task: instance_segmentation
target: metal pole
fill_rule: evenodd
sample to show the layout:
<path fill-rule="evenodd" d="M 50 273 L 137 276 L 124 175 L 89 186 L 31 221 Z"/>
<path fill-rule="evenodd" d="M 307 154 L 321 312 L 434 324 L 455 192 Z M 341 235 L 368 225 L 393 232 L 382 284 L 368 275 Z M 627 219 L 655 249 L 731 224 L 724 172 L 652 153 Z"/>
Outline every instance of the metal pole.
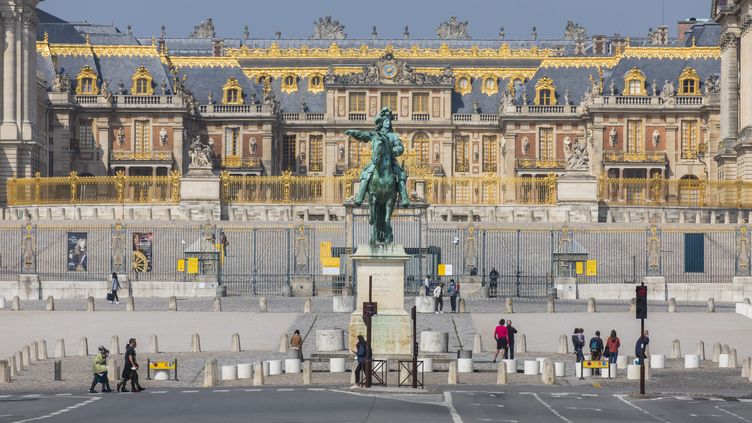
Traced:
<path fill-rule="evenodd" d="M 256 264 L 257 260 L 257 230 L 255 227 L 252 234 L 253 242 L 252 240 L 253 246 L 253 260 L 252 267 L 253 265 L 252 274 L 252 291 L 253 295 L 257 295 L 257 291 L 256 287 L 257 283 L 257 268 Z"/>
<path fill-rule="evenodd" d="M 287 238 L 286 242 L 287 244 L 286 255 L 287 259 L 286 280 L 286 286 L 290 286 L 291 284 L 291 238 L 291 231 L 288 227 L 287 232 Z"/>
<path fill-rule="evenodd" d="M 516 233 L 516 273 L 515 271 L 516 278 L 515 283 L 516 281 L 516 296 L 519 297 L 520 295 L 520 282 L 521 284 L 520 278 L 521 274 L 520 267 L 520 239 L 521 231 L 518 229 Z"/>
<path fill-rule="evenodd" d="M 418 288 L 416 294 L 420 294 L 420 283 L 423 273 L 423 260 L 424 256 L 422 242 L 423 229 L 422 226 L 422 212 L 419 212 L 417 217 L 418 223 L 418 242 L 419 246 L 418 253 L 418 264 L 419 270 L 417 279 L 418 283 Z"/>
<path fill-rule="evenodd" d="M 371 338 L 372 334 L 372 317 L 370 311 L 367 315 L 366 327 L 367 345 L 366 361 L 365 372 L 366 372 L 365 379 L 365 384 L 366 388 L 370 388 L 372 385 L 372 342 Z M 369 275 L 368 294 L 368 299 L 369 305 L 372 301 L 372 276 Z"/>
<path fill-rule="evenodd" d="M 643 358 L 641 353 L 640 361 L 641 365 L 640 366 L 640 395 L 645 395 L 645 369 L 644 356 Z M 641 325 L 640 338 L 637 339 L 641 339 L 644 333 L 644 319 L 641 319 Z"/>
<path fill-rule="evenodd" d="M 417 389 L 417 354 L 418 350 L 417 339 L 417 313 L 416 306 L 411 307 L 412 329 L 413 348 L 412 361 L 412 387 Z"/>
<path fill-rule="evenodd" d="M 486 262 L 486 230 L 483 230 L 482 237 L 482 253 L 481 260 L 482 258 L 481 269 L 482 274 L 481 272 L 482 277 L 481 282 L 481 286 L 485 286 L 486 284 L 486 269 L 487 271 Z"/>

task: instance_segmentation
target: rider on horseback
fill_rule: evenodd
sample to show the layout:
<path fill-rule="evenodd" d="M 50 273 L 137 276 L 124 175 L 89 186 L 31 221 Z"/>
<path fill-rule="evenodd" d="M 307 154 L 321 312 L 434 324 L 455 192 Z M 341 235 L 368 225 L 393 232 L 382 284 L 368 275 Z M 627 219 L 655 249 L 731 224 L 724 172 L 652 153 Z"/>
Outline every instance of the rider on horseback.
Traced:
<path fill-rule="evenodd" d="M 404 151 L 402 141 L 397 134 L 392 131 L 392 122 L 393 116 L 392 111 L 385 107 L 381 111 L 375 119 L 376 131 L 370 131 L 348 130 L 344 134 L 351 136 L 357 140 L 363 142 L 368 142 L 378 137 L 385 139 L 392 145 L 392 149 L 394 156 L 392 162 L 392 168 L 398 183 L 401 200 L 400 205 L 405 206 L 410 204 L 406 188 L 407 173 L 402 168 L 397 161 L 396 157 L 402 155 Z M 359 189 L 353 200 L 354 204 L 359 207 L 362 204 L 370 181 L 376 167 L 375 160 L 377 159 L 377 155 L 373 153 L 371 162 L 361 171 Z"/>

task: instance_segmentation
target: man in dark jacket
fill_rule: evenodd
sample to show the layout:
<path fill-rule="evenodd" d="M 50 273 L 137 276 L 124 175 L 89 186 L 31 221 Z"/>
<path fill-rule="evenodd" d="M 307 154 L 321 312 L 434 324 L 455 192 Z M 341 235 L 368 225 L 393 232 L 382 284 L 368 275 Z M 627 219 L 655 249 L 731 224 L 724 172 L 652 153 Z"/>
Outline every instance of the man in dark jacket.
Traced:
<path fill-rule="evenodd" d="M 572 342 L 576 357 L 576 362 L 581 362 L 584 358 L 582 350 L 584 346 L 584 342 L 580 338 L 580 329 L 575 327 L 572 337 Z"/>
<path fill-rule="evenodd" d="M 635 355 L 638 359 L 640 365 L 642 365 L 646 356 L 646 350 L 649 343 L 649 334 L 646 329 L 643 334 L 637 341 L 635 347 Z"/>
<path fill-rule="evenodd" d="M 593 336 L 589 343 L 590 352 L 591 356 L 591 360 L 595 361 L 599 361 L 601 359 L 604 347 L 603 342 L 600 336 L 600 332 L 596 330 L 594 338 Z M 595 369 L 595 374 L 600 374 L 600 369 Z"/>
<path fill-rule="evenodd" d="M 514 359 L 515 343 L 515 334 L 517 333 L 517 329 L 512 326 L 512 321 L 507 319 L 507 325 L 509 345 L 506 351 L 505 349 L 504 359 Z"/>
<path fill-rule="evenodd" d="M 358 364 L 354 370 L 355 374 L 355 384 L 350 388 L 356 388 L 362 385 L 361 375 L 364 369 L 364 365 L 366 360 L 367 352 L 367 343 L 362 335 L 358 335 L 357 338 L 356 348 L 354 352 L 356 356 Z"/>

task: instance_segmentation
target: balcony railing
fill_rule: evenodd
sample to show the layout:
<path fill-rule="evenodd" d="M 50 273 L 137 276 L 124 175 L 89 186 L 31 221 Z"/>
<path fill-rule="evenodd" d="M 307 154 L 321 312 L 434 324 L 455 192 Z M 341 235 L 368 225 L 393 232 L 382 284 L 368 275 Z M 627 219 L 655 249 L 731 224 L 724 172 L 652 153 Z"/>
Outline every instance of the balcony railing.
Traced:
<path fill-rule="evenodd" d="M 325 117 L 324 113 L 283 113 L 282 116 L 283 120 L 287 122 L 299 122 L 320 121 L 324 121 Z"/>
<path fill-rule="evenodd" d="M 257 169 L 261 167 L 261 162 L 259 158 L 250 158 L 230 157 L 226 157 L 220 161 L 220 167 L 224 169 Z"/>
<path fill-rule="evenodd" d="M 150 151 L 146 152 L 112 152 L 110 156 L 111 161 L 172 161 L 173 159 L 172 152 L 161 152 Z"/>
<path fill-rule="evenodd" d="M 430 120 L 430 115 L 427 113 L 414 113 L 410 116 L 412 121 L 421 122 L 426 122 Z"/>
<path fill-rule="evenodd" d="M 659 206 L 710 207 L 737 208 L 752 208 L 752 182 L 739 180 L 674 179 L 665 179 L 660 177 L 646 178 L 610 178 L 602 175 L 599 179 L 598 200 L 610 205 Z"/>
<path fill-rule="evenodd" d="M 365 121 L 367 117 L 366 113 L 349 113 L 348 118 L 352 121 Z"/>
<path fill-rule="evenodd" d="M 610 152 L 606 151 L 603 155 L 603 161 L 607 163 L 666 163 L 666 155 L 662 152 Z"/>
<path fill-rule="evenodd" d="M 566 161 L 562 160 L 548 159 L 533 159 L 517 158 L 516 161 L 516 168 L 521 169 L 564 169 L 566 166 Z"/>
<path fill-rule="evenodd" d="M 494 124 L 498 123 L 499 119 L 499 114 L 453 114 L 452 119 L 453 123 L 481 124 L 485 125 L 490 124 Z"/>

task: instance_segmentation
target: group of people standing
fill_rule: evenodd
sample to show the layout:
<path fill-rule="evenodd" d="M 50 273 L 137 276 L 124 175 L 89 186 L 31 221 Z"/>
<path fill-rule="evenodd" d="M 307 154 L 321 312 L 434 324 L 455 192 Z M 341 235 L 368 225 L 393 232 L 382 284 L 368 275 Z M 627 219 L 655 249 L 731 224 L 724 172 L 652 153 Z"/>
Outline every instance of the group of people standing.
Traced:
<path fill-rule="evenodd" d="M 590 360 L 596 360 L 607 359 L 611 363 L 616 363 L 619 353 L 621 342 L 615 330 L 611 330 L 610 335 L 606 338 L 605 343 L 601 336 L 600 331 L 596 330 L 595 335 L 590 340 L 588 345 L 590 350 Z M 585 360 L 583 350 L 585 346 L 584 328 L 575 328 L 571 338 L 575 353 L 577 362 Z M 640 365 L 647 357 L 646 353 L 649 342 L 649 333 L 646 329 L 643 334 L 638 339 L 635 346 L 635 355 L 638 361 Z"/>
<path fill-rule="evenodd" d="M 517 329 L 512 326 L 512 321 L 510 320 L 501 319 L 498 326 L 495 328 L 494 337 L 497 347 L 493 362 L 495 363 L 500 352 L 503 351 L 503 359 L 514 359 L 515 343 L 515 334 L 517 333 Z"/>
<path fill-rule="evenodd" d="M 436 314 L 443 313 L 443 299 L 445 295 L 449 297 L 451 309 L 452 314 L 457 312 L 457 299 L 460 293 L 460 286 L 454 279 L 450 279 L 448 289 L 445 290 L 443 282 L 440 282 L 434 287 L 432 293 L 430 288 L 431 284 L 430 276 L 427 275 L 423 283 L 424 290 L 426 296 L 432 295 L 435 299 L 434 311 Z"/>
<path fill-rule="evenodd" d="M 131 386 L 130 392 L 140 392 L 146 389 L 139 384 L 138 371 L 139 366 L 136 357 L 136 351 L 137 343 L 135 338 L 130 338 L 125 349 L 125 360 L 121 376 L 122 380 L 115 389 L 119 392 L 129 392 L 125 387 L 130 380 Z M 95 389 L 98 384 L 102 383 L 102 392 L 112 392 L 109 382 L 107 364 L 107 359 L 109 355 L 109 351 L 103 346 L 98 346 L 98 354 L 94 357 L 92 370 L 94 375 L 92 383 L 89 390 L 90 393 L 97 393 Z"/>

